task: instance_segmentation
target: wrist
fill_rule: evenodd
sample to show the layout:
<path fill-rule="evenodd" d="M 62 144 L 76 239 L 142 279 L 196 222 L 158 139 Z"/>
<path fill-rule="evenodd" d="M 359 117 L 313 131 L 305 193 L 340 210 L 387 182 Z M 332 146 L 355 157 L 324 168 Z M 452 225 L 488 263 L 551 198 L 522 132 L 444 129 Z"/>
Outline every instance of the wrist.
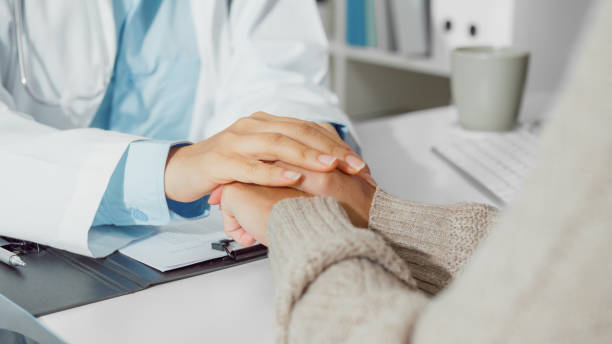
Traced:
<path fill-rule="evenodd" d="M 184 144 L 172 147 L 169 151 L 168 154 L 165 167 L 164 180 L 164 189 L 166 198 L 180 202 L 193 202 L 203 197 L 204 195 L 198 192 L 198 188 L 191 186 L 196 185 L 190 181 L 194 174 L 189 172 L 188 158 L 186 156 L 188 151 L 192 145 Z"/>

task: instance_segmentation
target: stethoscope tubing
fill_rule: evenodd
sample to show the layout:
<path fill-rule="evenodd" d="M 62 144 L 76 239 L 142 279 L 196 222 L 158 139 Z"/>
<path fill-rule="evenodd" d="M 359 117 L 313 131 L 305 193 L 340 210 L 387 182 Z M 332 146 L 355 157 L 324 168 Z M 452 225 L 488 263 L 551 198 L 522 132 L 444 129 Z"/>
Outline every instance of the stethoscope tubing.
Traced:
<path fill-rule="evenodd" d="M 24 0 L 16 0 L 14 4 L 15 36 L 17 51 L 17 58 L 19 66 L 20 78 L 20 82 L 24 88 L 35 101 L 44 105 L 53 106 L 61 106 L 67 103 L 61 101 L 62 98 L 60 94 L 56 100 L 38 94 L 29 83 L 29 75 L 26 66 L 23 40 L 24 34 L 24 25 L 23 21 L 24 17 L 24 13 L 23 8 L 24 4 Z M 103 84 L 101 88 L 90 94 L 86 95 L 78 95 L 71 97 L 70 101 L 89 101 L 98 98 L 105 92 L 110 81 L 111 76 L 105 76 L 103 79 Z M 101 40 L 104 45 L 105 51 L 108 51 L 105 38 Z M 103 26 L 101 22 L 99 26 Z M 88 4 L 89 0 L 86 1 Z"/>

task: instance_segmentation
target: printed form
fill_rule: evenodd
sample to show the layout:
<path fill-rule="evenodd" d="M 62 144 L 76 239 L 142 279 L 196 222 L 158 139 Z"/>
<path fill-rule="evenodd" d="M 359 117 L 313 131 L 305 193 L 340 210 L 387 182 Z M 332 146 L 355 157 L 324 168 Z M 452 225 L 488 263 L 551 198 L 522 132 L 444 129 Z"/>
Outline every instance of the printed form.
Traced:
<path fill-rule="evenodd" d="M 221 212 L 216 208 L 211 208 L 210 215 L 202 220 L 184 222 L 162 227 L 158 227 L 153 235 L 134 242 L 120 250 L 121 253 L 163 272 L 208 260 L 225 256 L 225 252 L 215 250 L 211 248 L 212 242 L 228 238 L 223 231 Z"/>

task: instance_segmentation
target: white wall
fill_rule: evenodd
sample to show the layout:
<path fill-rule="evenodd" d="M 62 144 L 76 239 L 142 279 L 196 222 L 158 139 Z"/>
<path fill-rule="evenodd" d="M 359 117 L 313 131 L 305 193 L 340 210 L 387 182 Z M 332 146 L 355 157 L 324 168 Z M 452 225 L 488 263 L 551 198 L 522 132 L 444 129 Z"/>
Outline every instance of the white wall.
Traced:
<path fill-rule="evenodd" d="M 590 7 L 596 0 L 515 0 L 514 14 L 513 40 L 515 45 L 531 50 L 530 68 L 527 84 L 527 90 L 523 108 L 529 113 L 535 115 L 544 115 L 548 109 L 559 87 L 569 62 L 574 53 L 574 48 L 585 25 L 587 14 Z"/>

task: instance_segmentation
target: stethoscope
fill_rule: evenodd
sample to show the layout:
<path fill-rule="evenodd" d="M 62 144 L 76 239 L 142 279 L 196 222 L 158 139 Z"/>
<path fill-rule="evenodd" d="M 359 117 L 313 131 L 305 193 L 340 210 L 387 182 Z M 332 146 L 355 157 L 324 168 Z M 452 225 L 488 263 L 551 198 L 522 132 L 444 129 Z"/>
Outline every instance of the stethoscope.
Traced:
<path fill-rule="evenodd" d="M 52 106 L 57 106 L 69 108 L 68 104 L 77 101 L 90 101 L 99 97 L 105 92 L 111 78 L 112 69 L 107 70 L 103 78 L 103 82 L 100 88 L 89 94 L 76 95 L 64 100 L 61 95 L 54 98 L 47 97 L 36 92 L 35 88 L 30 85 L 29 80 L 29 74 L 26 65 L 23 45 L 24 29 L 24 14 L 23 10 L 24 4 L 24 0 L 16 0 L 14 3 L 14 18 L 16 26 L 15 34 L 17 49 L 17 56 L 20 74 L 20 83 L 34 100 L 42 104 Z M 105 38 L 101 40 L 105 51 L 108 51 Z M 108 56 L 105 55 L 105 66 L 109 66 Z M 102 27 L 102 23 L 100 20 L 99 27 Z M 85 1 L 89 5 L 90 0 Z"/>

